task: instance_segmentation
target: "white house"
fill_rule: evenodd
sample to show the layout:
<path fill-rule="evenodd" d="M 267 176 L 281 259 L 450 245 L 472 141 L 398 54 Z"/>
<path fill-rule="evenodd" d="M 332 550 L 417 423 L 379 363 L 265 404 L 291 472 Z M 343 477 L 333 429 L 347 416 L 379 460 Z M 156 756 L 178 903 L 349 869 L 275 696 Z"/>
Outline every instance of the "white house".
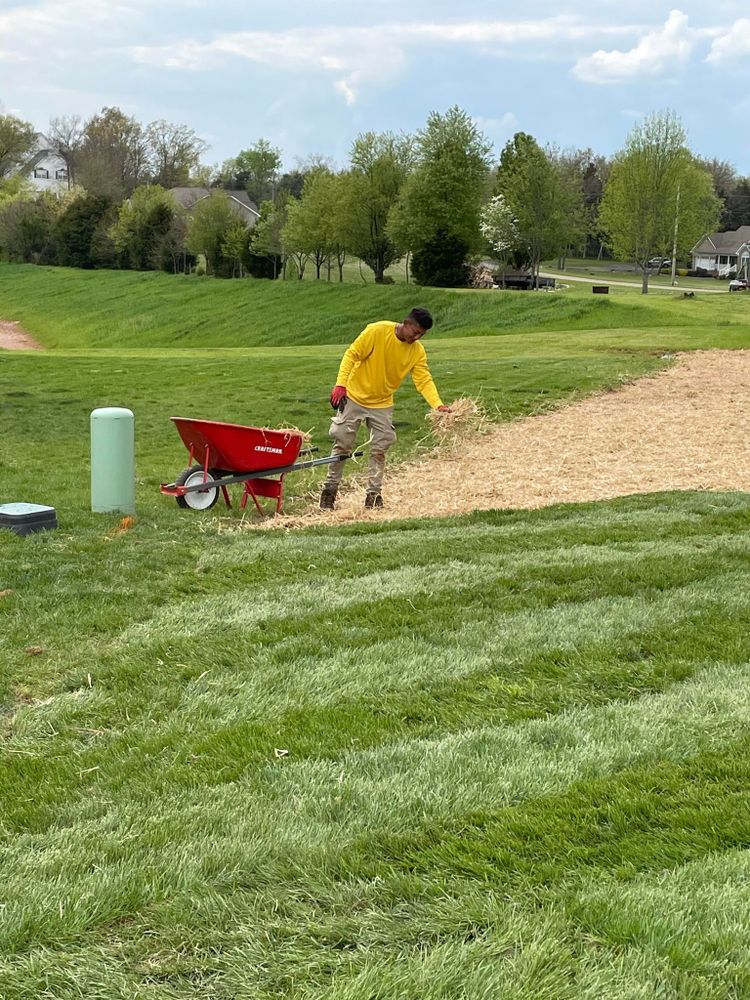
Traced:
<path fill-rule="evenodd" d="M 747 279 L 750 278 L 750 226 L 742 226 L 734 231 L 719 232 L 705 236 L 692 250 L 692 270 L 700 269 L 720 277 L 727 277 L 731 272 Z"/>
<path fill-rule="evenodd" d="M 59 192 L 70 188 L 67 164 L 60 155 L 50 148 L 49 140 L 42 134 L 38 132 L 36 147 L 30 158 L 18 172 L 38 191 L 50 191 Z"/>

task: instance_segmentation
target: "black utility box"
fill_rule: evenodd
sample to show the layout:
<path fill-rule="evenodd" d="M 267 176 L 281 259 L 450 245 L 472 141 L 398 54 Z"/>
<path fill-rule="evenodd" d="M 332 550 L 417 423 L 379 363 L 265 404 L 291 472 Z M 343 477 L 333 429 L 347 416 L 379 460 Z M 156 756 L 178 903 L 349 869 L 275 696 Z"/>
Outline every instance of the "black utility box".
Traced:
<path fill-rule="evenodd" d="M 12 503 L 0 505 L 0 527 L 5 527 L 22 536 L 41 531 L 51 530 L 57 528 L 56 509 L 48 506 L 26 503 Z"/>

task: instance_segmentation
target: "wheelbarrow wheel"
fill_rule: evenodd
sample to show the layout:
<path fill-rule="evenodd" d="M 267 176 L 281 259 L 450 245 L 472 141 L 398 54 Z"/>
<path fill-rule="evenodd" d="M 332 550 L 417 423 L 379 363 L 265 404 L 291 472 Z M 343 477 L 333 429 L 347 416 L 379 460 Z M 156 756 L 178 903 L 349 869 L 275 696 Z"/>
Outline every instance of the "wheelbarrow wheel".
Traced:
<path fill-rule="evenodd" d="M 210 470 L 205 481 L 206 489 L 192 492 L 176 498 L 177 503 L 182 509 L 205 510 L 212 508 L 219 498 L 219 488 L 215 481 Z M 182 472 L 174 484 L 180 486 L 192 486 L 204 483 L 204 468 L 199 465 L 195 465 Z"/>

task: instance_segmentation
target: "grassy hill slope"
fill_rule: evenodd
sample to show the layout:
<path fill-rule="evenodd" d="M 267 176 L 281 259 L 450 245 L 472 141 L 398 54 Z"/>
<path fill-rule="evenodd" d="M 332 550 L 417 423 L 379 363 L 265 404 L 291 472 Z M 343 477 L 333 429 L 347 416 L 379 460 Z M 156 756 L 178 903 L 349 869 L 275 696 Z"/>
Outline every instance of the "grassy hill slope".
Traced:
<path fill-rule="evenodd" d="M 748 322 L 742 296 L 682 298 L 663 295 L 645 300 L 626 288 L 608 297 L 592 296 L 587 288 L 571 288 L 561 293 L 476 292 L 419 288 L 412 286 L 341 285 L 312 282 L 224 281 L 151 273 L 89 271 L 0 264 L 0 318 L 18 320 L 49 348 L 119 347 L 234 347 L 333 344 L 347 343 L 368 322 L 385 317 L 400 319 L 417 302 L 432 310 L 437 322 L 430 339 L 494 335 L 521 331 L 685 327 L 705 327 L 718 323 L 729 326 Z"/>

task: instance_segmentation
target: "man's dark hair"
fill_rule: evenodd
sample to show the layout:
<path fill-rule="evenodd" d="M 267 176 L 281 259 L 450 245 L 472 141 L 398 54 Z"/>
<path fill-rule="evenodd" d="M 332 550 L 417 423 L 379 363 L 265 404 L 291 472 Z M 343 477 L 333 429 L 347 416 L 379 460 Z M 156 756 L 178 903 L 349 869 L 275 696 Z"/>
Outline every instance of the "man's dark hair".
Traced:
<path fill-rule="evenodd" d="M 408 315 L 407 319 L 411 320 L 418 324 L 423 330 L 428 330 L 432 328 L 433 324 L 433 320 L 429 311 L 425 309 L 417 307 L 412 309 Z"/>

